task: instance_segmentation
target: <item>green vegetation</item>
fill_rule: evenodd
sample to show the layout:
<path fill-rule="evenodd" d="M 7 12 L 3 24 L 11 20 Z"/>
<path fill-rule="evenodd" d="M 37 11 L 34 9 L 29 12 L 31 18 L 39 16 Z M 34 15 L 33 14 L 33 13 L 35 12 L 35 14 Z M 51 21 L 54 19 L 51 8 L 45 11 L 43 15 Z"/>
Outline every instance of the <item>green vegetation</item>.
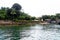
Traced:
<path fill-rule="evenodd" d="M 13 4 L 11 8 L 7 7 L 1 7 L 0 10 L 0 20 L 9 20 L 16 21 L 17 22 L 22 21 L 25 20 L 23 21 L 28 20 L 30 23 L 31 21 L 36 19 L 36 17 L 32 17 L 26 13 L 21 11 L 22 10 L 22 6 L 17 3 L 16 3 L 14 4 Z M 55 14 L 57 15 L 44 15 L 36 20 L 43 19 L 44 22 L 46 19 L 50 19 L 53 20 L 60 19 L 60 13 Z"/>
<path fill-rule="evenodd" d="M 0 12 L 0 20 L 11 20 L 15 21 L 22 20 L 32 20 L 36 19 L 36 17 L 32 17 L 29 15 L 23 12 L 21 12 L 22 7 L 20 7 L 22 6 L 17 3 L 15 3 L 11 8 L 1 7 Z"/>
<path fill-rule="evenodd" d="M 39 18 L 42 19 L 45 21 L 45 19 L 49 19 L 53 20 L 60 19 L 60 13 L 55 14 L 57 15 L 44 15 L 41 17 Z"/>

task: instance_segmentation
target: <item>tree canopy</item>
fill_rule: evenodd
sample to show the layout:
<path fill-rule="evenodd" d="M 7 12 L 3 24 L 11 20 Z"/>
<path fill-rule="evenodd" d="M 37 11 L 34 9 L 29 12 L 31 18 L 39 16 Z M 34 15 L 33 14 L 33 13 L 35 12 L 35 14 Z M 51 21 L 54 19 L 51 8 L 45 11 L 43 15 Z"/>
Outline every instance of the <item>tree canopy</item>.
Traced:
<path fill-rule="evenodd" d="M 14 3 L 16 4 L 13 4 L 12 8 L 16 10 L 21 10 L 22 9 L 21 5 L 17 4 L 19 3 Z"/>
<path fill-rule="evenodd" d="M 31 16 L 24 12 L 19 11 L 22 9 L 22 6 L 17 3 L 16 3 L 14 4 L 13 5 L 11 8 L 1 7 L 0 12 L 0 20 L 4 20 L 2 19 L 7 20 L 34 20 L 35 18 L 36 17 L 31 17 Z"/>

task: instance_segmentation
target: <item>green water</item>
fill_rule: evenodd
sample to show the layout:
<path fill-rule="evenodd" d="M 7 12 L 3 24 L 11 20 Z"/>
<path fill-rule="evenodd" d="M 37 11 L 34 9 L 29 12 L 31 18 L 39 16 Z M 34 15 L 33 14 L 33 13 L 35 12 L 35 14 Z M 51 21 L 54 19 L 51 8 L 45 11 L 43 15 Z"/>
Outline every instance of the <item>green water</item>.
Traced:
<path fill-rule="evenodd" d="M 22 25 L 24 26 L 10 26 L 12 27 L 8 26 L 5 26 L 1 27 L 0 25 L 0 40 L 60 40 L 60 25 L 50 25 L 52 24 L 48 25 L 39 25 L 37 24 L 33 26 L 32 25 L 30 26 Z"/>

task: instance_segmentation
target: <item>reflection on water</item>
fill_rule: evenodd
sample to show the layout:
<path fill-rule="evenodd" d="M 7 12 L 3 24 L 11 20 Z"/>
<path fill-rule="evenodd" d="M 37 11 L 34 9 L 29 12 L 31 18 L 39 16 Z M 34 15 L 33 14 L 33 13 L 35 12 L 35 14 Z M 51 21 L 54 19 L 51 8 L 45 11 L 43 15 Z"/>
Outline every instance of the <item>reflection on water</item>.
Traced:
<path fill-rule="evenodd" d="M 7 27 L 9 26 L 4 27 L 0 27 L 0 40 L 60 40 L 60 25 L 37 25 L 39 24 L 32 26 L 17 26 Z"/>

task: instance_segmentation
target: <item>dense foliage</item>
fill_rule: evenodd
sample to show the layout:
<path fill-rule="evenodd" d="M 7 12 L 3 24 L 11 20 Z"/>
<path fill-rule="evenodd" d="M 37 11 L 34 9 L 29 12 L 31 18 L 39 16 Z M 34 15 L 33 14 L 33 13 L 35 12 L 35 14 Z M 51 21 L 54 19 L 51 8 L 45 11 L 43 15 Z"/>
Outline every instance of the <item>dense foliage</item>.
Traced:
<path fill-rule="evenodd" d="M 22 7 L 20 7 L 22 6 L 16 3 L 10 8 L 2 7 L 1 6 L 0 13 L 0 20 L 34 20 L 35 18 L 36 17 L 31 17 L 31 16 L 23 12 L 21 12 Z"/>
<path fill-rule="evenodd" d="M 16 3 L 11 7 L 16 10 L 21 10 L 22 7 L 20 7 L 22 6 L 17 3 Z"/>
<path fill-rule="evenodd" d="M 44 15 L 40 18 L 44 20 L 46 19 L 50 19 L 53 20 L 60 19 L 60 13 L 55 14 L 57 15 Z"/>

